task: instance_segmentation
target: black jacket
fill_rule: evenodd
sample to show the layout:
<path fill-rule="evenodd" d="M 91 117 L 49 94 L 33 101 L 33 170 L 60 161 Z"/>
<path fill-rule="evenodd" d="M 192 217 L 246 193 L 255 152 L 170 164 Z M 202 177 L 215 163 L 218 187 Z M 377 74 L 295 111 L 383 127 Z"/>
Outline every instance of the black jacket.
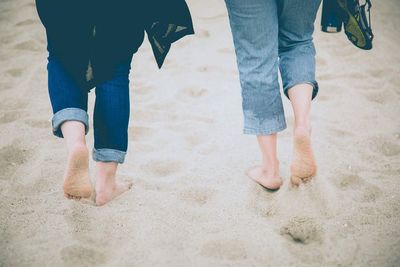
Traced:
<path fill-rule="evenodd" d="M 60 61 L 68 72 L 78 83 L 82 89 L 89 90 L 98 84 L 112 78 L 114 69 L 117 64 L 131 57 L 142 44 L 144 37 L 144 31 L 146 31 L 154 53 L 158 66 L 161 67 L 172 43 L 185 36 L 194 33 L 190 12 L 184 0 L 54 0 L 35 0 L 39 16 L 46 29 L 49 53 Z"/>

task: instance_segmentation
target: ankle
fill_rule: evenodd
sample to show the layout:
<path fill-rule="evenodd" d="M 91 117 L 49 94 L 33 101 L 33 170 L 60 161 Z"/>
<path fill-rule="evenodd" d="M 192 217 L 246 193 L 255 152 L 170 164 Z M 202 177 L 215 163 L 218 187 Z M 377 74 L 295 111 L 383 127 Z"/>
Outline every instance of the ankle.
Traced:
<path fill-rule="evenodd" d="M 99 193 L 112 190 L 116 187 L 116 183 L 115 176 L 107 176 L 97 175 L 96 178 L 96 192 Z"/>
<path fill-rule="evenodd" d="M 97 180 L 100 180 L 104 182 L 105 183 L 111 183 L 115 181 L 116 171 L 114 170 L 106 170 L 102 169 L 104 170 L 97 170 L 96 172 L 96 176 Z"/>
<path fill-rule="evenodd" d="M 276 159 L 272 159 L 274 160 L 263 160 L 263 169 L 267 172 L 273 175 L 279 175 L 279 161 Z"/>
<path fill-rule="evenodd" d="M 72 153 L 78 151 L 88 151 L 86 144 L 83 142 L 76 142 L 78 143 L 71 144 L 68 148 L 69 153 Z"/>
<path fill-rule="evenodd" d="M 303 118 L 295 118 L 295 127 L 294 127 L 295 129 L 299 128 L 303 128 L 310 129 L 311 127 L 311 121 L 309 117 L 310 116 L 306 116 Z"/>
<path fill-rule="evenodd" d="M 100 184 L 106 184 L 110 185 L 115 184 L 115 180 L 117 168 L 118 164 L 111 162 L 97 162 L 96 167 L 96 181 Z"/>
<path fill-rule="evenodd" d="M 310 123 L 306 123 L 308 124 L 296 124 L 294 128 L 294 133 L 304 133 L 311 134 L 311 132 L 312 128 Z"/>

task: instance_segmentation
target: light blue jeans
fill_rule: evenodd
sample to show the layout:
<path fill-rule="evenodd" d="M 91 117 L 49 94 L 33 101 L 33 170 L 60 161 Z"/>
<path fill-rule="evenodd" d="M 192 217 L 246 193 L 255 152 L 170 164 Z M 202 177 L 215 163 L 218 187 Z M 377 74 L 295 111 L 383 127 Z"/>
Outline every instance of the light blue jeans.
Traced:
<path fill-rule="evenodd" d="M 305 83 L 313 85 L 313 99 L 317 95 L 318 85 L 315 79 L 315 48 L 313 42 L 314 23 L 321 0 L 226 0 L 236 53 L 242 90 L 244 121 L 244 134 L 267 135 L 276 133 L 285 129 L 286 125 L 278 79 L 278 71 L 280 71 L 283 84 L 283 92 L 288 97 L 288 90 L 296 85 Z"/>

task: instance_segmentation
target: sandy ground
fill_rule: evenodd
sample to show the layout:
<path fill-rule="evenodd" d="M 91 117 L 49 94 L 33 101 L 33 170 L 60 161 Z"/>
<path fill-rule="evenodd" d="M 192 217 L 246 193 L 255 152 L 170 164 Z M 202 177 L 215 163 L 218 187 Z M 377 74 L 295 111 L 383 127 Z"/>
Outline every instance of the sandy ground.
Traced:
<path fill-rule="evenodd" d="M 163 70 L 158 72 L 147 42 L 135 57 L 132 75 L 132 113 L 130 125 L 130 150 L 126 162 L 120 169 L 120 178 L 134 182 L 133 190 L 101 209 L 86 203 L 65 200 L 61 188 L 66 152 L 63 141 L 52 136 L 49 121 L 51 111 L 47 93 L 46 54 L 44 32 L 37 18 L 33 2 L 28 0 L 1 0 L 0 8 L 0 266 L 400 266 L 400 55 L 398 51 L 400 47 L 400 3 L 395 0 L 374 1 L 373 24 L 376 35 L 375 48 L 370 52 L 359 51 L 347 41 L 344 34 L 330 35 L 316 31 L 318 74 L 321 90 L 313 106 L 313 140 L 319 165 L 319 174 L 314 182 L 296 189 L 289 185 L 293 117 L 288 100 L 284 102 L 289 128 L 280 135 L 279 150 L 284 186 L 276 193 L 267 192 L 246 178 L 244 171 L 260 159 L 254 136 L 243 136 L 240 90 L 231 36 L 224 4 L 221 0 L 189 1 L 198 34 L 175 45 Z M 92 130 L 88 142 L 93 145 Z M 95 97 L 91 94 L 91 109 Z"/>

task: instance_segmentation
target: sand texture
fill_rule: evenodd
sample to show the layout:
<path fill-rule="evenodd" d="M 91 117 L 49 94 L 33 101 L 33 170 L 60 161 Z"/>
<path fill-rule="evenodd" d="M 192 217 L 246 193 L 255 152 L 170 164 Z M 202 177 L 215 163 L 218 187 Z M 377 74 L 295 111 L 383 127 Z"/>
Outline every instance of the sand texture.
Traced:
<path fill-rule="evenodd" d="M 342 34 L 326 34 L 319 31 L 319 19 L 316 23 L 317 75 L 321 90 L 313 105 L 313 143 L 319 168 L 317 177 L 312 183 L 296 188 L 289 186 L 293 117 L 288 100 L 283 99 L 289 128 L 279 136 L 279 155 L 284 186 L 274 193 L 264 190 L 245 176 L 245 169 L 259 162 L 259 151 L 254 137 L 242 135 L 242 116 L 239 79 L 226 10 L 222 0 L 189 0 L 197 34 L 175 44 L 163 69 L 158 70 L 147 41 L 134 57 L 131 79 L 131 111 L 129 152 L 125 163 L 118 172 L 121 179 L 133 182 L 133 188 L 127 193 L 104 207 L 65 199 L 62 190 L 62 180 L 67 154 L 63 140 L 52 136 L 49 120 L 52 114 L 47 92 L 46 45 L 44 31 L 38 19 L 33 0 L 0 0 L 0 266 L 364 266 L 400 266 L 400 3 L 396 0 L 374 0 L 373 25 L 376 37 L 374 50 L 366 52 L 353 47 Z M 93 145 L 93 129 L 88 134 L 88 144 Z M 92 112 L 94 96 L 91 92 L 89 108 Z"/>

